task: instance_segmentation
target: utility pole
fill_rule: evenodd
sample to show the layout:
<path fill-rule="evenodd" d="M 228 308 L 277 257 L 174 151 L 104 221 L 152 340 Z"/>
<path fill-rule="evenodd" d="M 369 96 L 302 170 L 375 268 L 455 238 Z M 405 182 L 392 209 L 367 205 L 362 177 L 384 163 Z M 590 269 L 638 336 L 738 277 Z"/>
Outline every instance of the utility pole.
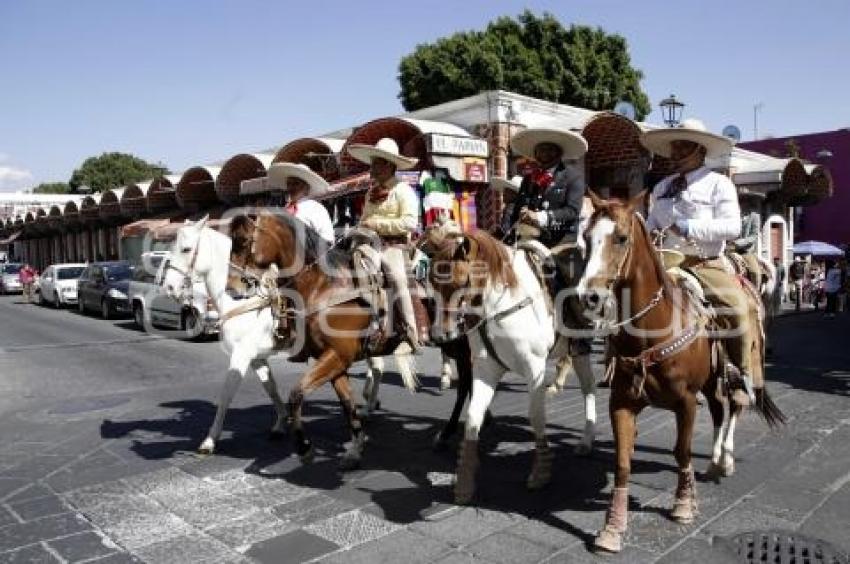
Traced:
<path fill-rule="evenodd" d="M 754 140 L 758 140 L 758 113 L 764 106 L 764 102 L 757 102 L 753 107 L 753 112 L 754 134 Z"/>

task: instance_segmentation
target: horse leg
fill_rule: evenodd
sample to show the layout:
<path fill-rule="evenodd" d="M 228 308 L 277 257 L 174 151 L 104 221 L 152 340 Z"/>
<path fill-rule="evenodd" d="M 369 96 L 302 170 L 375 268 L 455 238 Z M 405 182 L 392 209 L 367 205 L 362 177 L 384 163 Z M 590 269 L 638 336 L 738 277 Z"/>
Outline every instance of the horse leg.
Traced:
<path fill-rule="evenodd" d="M 478 441 L 480 430 L 483 423 L 485 414 L 494 396 L 496 387 L 503 372 L 502 368 L 489 359 L 480 362 L 481 369 L 477 370 L 472 385 L 472 393 L 468 411 L 464 439 L 461 444 L 458 457 L 455 488 L 455 502 L 462 505 L 470 502 L 474 496 L 476 475 L 479 464 Z"/>
<path fill-rule="evenodd" d="M 303 463 L 311 462 L 315 454 L 313 444 L 306 436 L 303 429 L 302 408 L 305 396 L 325 383 L 332 380 L 345 371 L 348 366 L 334 350 L 326 350 L 292 389 L 290 393 L 288 404 L 288 424 L 293 433 L 294 448 Z"/>
<path fill-rule="evenodd" d="M 447 390 L 451 387 L 452 375 L 452 369 L 450 359 L 446 352 L 442 352 L 441 359 L 441 367 L 440 390 Z"/>
<path fill-rule="evenodd" d="M 676 411 L 677 431 L 677 439 L 675 449 L 675 455 L 679 468 L 678 482 L 673 507 L 671 513 L 672 519 L 681 524 L 688 524 L 693 521 L 697 510 L 697 501 L 693 467 L 691 463 L 691 445 L 696 413 L 696 399 L 695 395 L 688 393 L 682 400 Z"/>
<path fill-rule="evenodd" d="M 204 455 L 211 455 L 215 449 L 215 445 L 219 438 L 223 429 L 224 420 L 226 412 L 234 397 L 246 373 L 249 369 L 250 360 L 239 356 L 231 356 L 230 364 L 220 393 L 215 417 L 207 436 L 198 449 L 198 453 Z"/>
<path fill-rule="evenodd" d="M 252 361 L 251 367 L 255 372 L 263 387 L 272 401 L 276 412 L 276 418 L 270 432 L 270 438 L 273 440 L 279 440 L 285 434 L 287 410 L 285 404 L 280 396 L 268 362 L 266 359 Z"/>
<path fill-rule="evenodd" d="M 736 424 L 742 410 L 741 406 L 731 402 L 729 407 L 730 413 L 728 423 L 725 429 L 725 435 L 723 438 L 722 452 L 720 460 L 720 465 L 723 477 L 727 477 L 733 475 L 735 470 L 734 453 L 734 436 Z"/>
<path fill-rule="evenodd" d="M 551 480 L 553 458 L 545 433 L 546 418 L 545 405 L 547 390 L 544 383 L 545 375 L 545 359 L 543 359 L 542 365 L 538 368 L 537 373 L 530 382 L 531 389 L 529 407 L 529 418 L 535 438 L 535 454 L 531 473 L 527 481 L 527 487 L 531 490 L 543 489 Z"/>
<path fill-rule="evenodd" d="M 721 467 L 722 447 L 723 439 L 725 435 L 726 421 L 724 404 L 717 396 L 715 391 L 710 390 L 703 388 L 703 394 L 706 399 L 709 411 L 712 419 L 714 430 L 711 462 L 706 474 L 708 478 L 719 483 L 719 478 L 725 475 Z"/>
<path fill-rule="evenodd" d="M 471 393 L 472 387 L 472 372 L 471 355 L 467 342 L 463 343 L 451 344 L 451 351 L 457 367 L 457 390 L 456 399 L 449 420 L 436 437 L 434 443 L 434 449 L 438 451 L 444 450 L 452 437 L 456 434 L 462 409 Z"/>
<path fill-rule="evenodd" d="M 380 409 L 380 402 L 378 394 L 384 371 L 384 359 L 381 357 L 369 357 L 367 360 L 367 367 L 366 380 L 363 391 L 365 405 L 360 411 L 360 416 L 365 419 L 371 416 L 376 410 Z"/>
<path fill-rule="evenodd" d="M 337 394 L 344 413 L 347 418 L 351 435 L 351 442 L 342 457 L 339 464 L 340 469 L 344 471 L 356 469 L 360 466 L 365 439 L 362 423 L 356 410 L 350 385 L 350 381 L 348 375 L 344 372 L 331 382 Z"/>
<path fill-rule="evenodd" d="M 589 455 L 592 451 L 595 437 L 596 413 L 596 381 L 591 366 L 590 354 L 581 354 L 572 358 L 572 364 L 580 382 L 581 391 L 584 397 L 585 417 L 585 426 L 582 440 L 575 448 L 575 453 L 584 456 Z"/>
<path fill-rule="evenodd" d="M 628 513 L 628 482 L 630 474 L 631 461 L 636 433 L 636 410 L 620 401 L 618 389 L 613 389 L 610 404 L 611 418 L 616 450 L 616 461 L 615 481 L 611 503 L 608 510 L 604 527 L 598 533 L 594 541 L 594 548 L 608 552 L 620 552 L 622 548 L 622 539 L 627 527 Z"/>

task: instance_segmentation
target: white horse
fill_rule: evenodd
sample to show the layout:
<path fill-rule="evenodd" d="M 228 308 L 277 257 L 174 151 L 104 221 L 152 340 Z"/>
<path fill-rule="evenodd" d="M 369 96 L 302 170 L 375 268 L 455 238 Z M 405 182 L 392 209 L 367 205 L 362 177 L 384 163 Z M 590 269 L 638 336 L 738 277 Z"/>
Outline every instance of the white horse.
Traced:
<path fill-rule="evenodd" d="M 275 406 L 276 418 L 271 430 L 272 437 L 282 436 L 285 431 L 287 408 L 279 394 L 267 360 L 276 352 L 274 338 L 274 321 L 270 307 L 254 303 L 247 300 L 234 300 L 225 291 L 230 266 L 231 238 L 208 227 L 206 217 L 194 224 L 187 220 L 185 226 L 179 229 L 171 251 L 170 263 L 163 277 L 163 284 L 169 296 L 182 301 L 186 289 L 191 287 L 191 280 L 198 278 L 202 280 L 222 319 L 220 330 L 221 340 L 230 358 L 225 380 L 219 396 L 215 418 L 207 436 L 198 449 L 200 454 L 212 454 L 222 431 L 226 412 L 246 374 L 255 374 Z"/>
<path fill-rule="evenodd" d="M 526 485 L 531 489 L 543 488 L 551 479 L 552 456 L 545 433 L 546 361 L 555 340 L 554 319 L 547 306 L 543 288 L 526 260 L 523 251 L 514 252 L 481 230 L 463 235 L 459 243 L 438 253 L 434 260 L 430 275 L 431 284 L 436 291 L 438 322 L 446 339 L 456 338 L 459 331 L 468 333 L 473 359 L 473 379 L 472 396 L 468 407 L 464 441 L 460 447 L 455 488 L 455 500 L 462 505 L 471 501 L 475 491 L 475 477 L 478 466 L 478 438 L 485 414 L 494 396 L 498 383 L 507 371 L 526 377 L 530 392 L 529 416 L 535 439 L 535 454 L 533 467 Z"/>

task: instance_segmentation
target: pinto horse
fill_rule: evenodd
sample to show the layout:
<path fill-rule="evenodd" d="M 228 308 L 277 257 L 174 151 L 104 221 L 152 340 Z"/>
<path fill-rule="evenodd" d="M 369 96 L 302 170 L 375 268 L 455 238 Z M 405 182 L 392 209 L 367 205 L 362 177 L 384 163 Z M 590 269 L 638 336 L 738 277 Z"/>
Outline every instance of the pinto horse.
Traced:
<path fill-rule="evenodd" d="M 721 465 L 721 456 L 730 455 L 735 417 L 740 408 L 734 405 L 728 392 L 731 414 L 728 423 L 724 423 L 724 406 L 720 384 L 724 363 L 717 360 L 720 355 L 718 343 L 708 332 L 705 315 L 696 299 L 675 284 L 665 270 L 643 220 L 637 212 L 645 198 L 642 193 L 626 204 L 601 199 L 590 192 L 594 210 L 583 233 L 588 262 L 577 288 L 578 294 L 588 308 L 600 311 L 617 304 L 617 323 L 607 327 L 616 331 L 608 338 L 614 354 L 609 408 L 616 449 L 615 485 L 605 524 L 594 541 L 597 550 L 620 552 L 627 524 L 628 486 L 638 413 L 649 405 L 675 411 L 678 436 L 674 451 L 679 470 L 678 481 L 671 517 L 679 523 L 690 523 L 694 518 L 697 508 L 694 474 L 691 462 L 691 445 L 696 413 L 698 391 L 704 394 L 715 428 L 715 442 L 709 474 L 722 475 L 730 471 Z M 785 421 L 783 416 L 763 388 L 757 396 L 756 407 L 771 427 Z"/>
<path fill-rule="evenodd" d="M 350 265 L 351 255 L 343 249 L 331 246 L 314 230 L 290 214 L 260 213 L 254 224 L 251 252 L 258 268 L 274 267 L 279 270 L 277 281 L 292 306 L 283 315 L 295 322 L 295 335 L 302 341 L 298 346 L 316 360 L 291 391 L 288 402 L 288 420 L 296 452 L 304 462 L 312 459 L 314 449 L 304 430 L 302 419 L 302 407 L 306 395 L 329 382 L 333 385 L 348 421 L 352 439 L 340 462 L 341 470 L 359 467 L 365 442 L 362 420 L 356 407 L 349 380 L 348 370 L 352 363 L 367 356 L 365 342 L 374 330 L 372 311 L 368 303 L 370 295 L 368 290 L 358 289 Z M 410 347 L 397 335 L 390 335 L 379 351 L 369 351 L 368 356 L 394 355 L 405 386 L 412 391 L 417 387 L 416 374 Z"/>

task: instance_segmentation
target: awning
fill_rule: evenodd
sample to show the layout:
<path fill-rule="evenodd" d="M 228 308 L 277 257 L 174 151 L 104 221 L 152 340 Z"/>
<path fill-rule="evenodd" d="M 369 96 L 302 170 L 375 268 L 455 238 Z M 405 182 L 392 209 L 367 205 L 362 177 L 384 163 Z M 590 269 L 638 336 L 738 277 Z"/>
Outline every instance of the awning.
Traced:
<path fill-rule="evenodd" d="M 13 233 L 8 237 L 4 239 L 0 240 L 0 245 L 7 245 L 15 241 L 22 234 L 22 230 L 20 230 Z"/>
<path fill-rule="evenodd" d="M 160 226 L 152 230 L 153 239 L 159 241 L 170 241 L 176 238 L 178 230 L 186 226 L 182 221 L 178 221 Z M 222 233 L 229 234 L 230 219 L 223 220 L 221 219 L 211 219 L 207 221 L 206 226 Z"/>

